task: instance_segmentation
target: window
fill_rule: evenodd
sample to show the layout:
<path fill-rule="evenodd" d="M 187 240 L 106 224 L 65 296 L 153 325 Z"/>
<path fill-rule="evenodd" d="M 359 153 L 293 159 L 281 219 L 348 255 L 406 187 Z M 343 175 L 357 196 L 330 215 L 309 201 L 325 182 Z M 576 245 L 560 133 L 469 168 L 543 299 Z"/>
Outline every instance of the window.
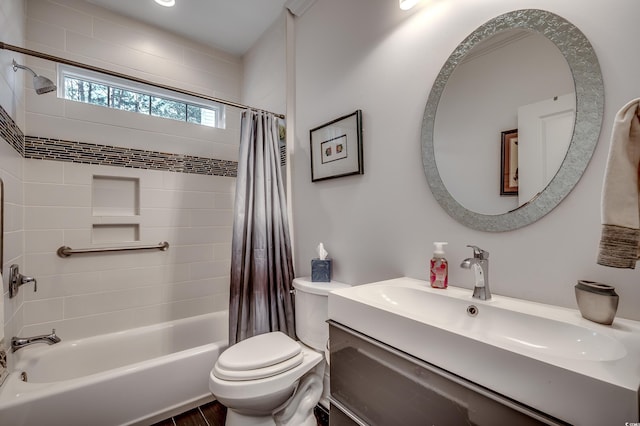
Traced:
<path fill-rule="evenodd" d="M 58 96 L 70 100 L 164 118 L 220 128 L 225 128 L 225 110 L 223 105 L 212 101 L 208 101 L 158 88 L 99 73 L 65 65 L 59 65 L 58 73 L 60 90 Z"/>

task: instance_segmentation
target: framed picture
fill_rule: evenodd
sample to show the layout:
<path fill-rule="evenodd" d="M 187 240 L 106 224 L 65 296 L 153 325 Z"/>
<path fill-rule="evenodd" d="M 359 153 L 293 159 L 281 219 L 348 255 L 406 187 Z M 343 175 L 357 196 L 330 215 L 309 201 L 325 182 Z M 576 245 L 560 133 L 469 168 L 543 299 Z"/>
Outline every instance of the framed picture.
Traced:
<path fill-rule="evenodd" d="M 364 173 L 363 164 L 362 135 L 362 110 L 357 110 L 353 113 L 339 118 L 310 130 L 311 166 L 312 182 L 333 178 Z"/>
<path fill-rule="evenodd" d="M 518 195 L 518 133 L 517 129 L 510 130 L 501 132 L 501 164 L 500 195 Z"/>

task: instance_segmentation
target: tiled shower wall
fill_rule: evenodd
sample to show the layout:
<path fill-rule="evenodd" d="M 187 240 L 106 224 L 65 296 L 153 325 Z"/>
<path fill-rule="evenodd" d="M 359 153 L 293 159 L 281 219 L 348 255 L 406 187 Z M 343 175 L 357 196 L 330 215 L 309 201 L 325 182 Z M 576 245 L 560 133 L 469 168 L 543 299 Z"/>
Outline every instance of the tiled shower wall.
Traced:
<path fill-rule="evenodd" d="M 4 293 L 6 330 L 8 335 L 45 333 L 54 328 L 64 339 L 80 337 L 224 309 L 228 303 L 228 282 L 233 199 L 239 125 L 239 110 L 227 110 L 227 129 L 216 129 L 61 100 L 54 93 L 38 96 L 21 73 L 13 73 L 9 65 L 14 57 L 49 78 L 56 78 L 55 63 L 2 51 L 2 65 L 7 74 L 0 90 L 3 107 L 26 136 L 24 160 L 10 143 L 0 143 L 0 172 L 8 187 L 4 217 L 10 234 L 5 234 L 5 249 L 25 274 L 38 278 L 38 292 L 30 284 L 22 287 L 17 298 L 11 299 Z M 23 23 L 20 37 L 4 37 L 2 41 L 168 85 L 233 101 L 240 101 L 243 60 L 110 12 L 81 0 L 9 0 L 19 12 L 11 17 Z M 139 187 L 139 213 L 123 217 L 110 217 L 93 212 L 94 176 L 135 181 Z M 58 247 L 86 248 L 126 244 L 114 233 L 113 242 L 96 241 L 95 226 L 104 225 L 134 226 L 140 234 L 130 245 L 170 242 L 170 250 L 87 255 L 60 258 L 55 254 Z M 78 149 L 91 151 L 95 148 L 124 161 L 98 161 L 67 158 Z M 161 167 L 147 163 L 123 164 L 134 155 L 162 156 Z M 63 156 L 54 161 L 52 155 L 38 155 L 50 148 Z M 4 96 L 13 87 L 20 87 L 20 96 Z"/>
<path fill-rule="evenodd" d="M 3 270 L 13 263 L 21 263 L 23 259 L 23 210 L 22 173 L 23 163 L 22 158 L 12 145 L 21 138 L 14 138 L 15 132 L 24 127 L 25 117 L 22 73 L 14 73 L 11 66 L 12 59 L 21 60 L 21 55 L 15 55 L 10 52 L 0 50 L 0 104 L 3 108 L 0 115 L 0 176 L 4 183 L 4 243 Z M 20 0 L 0 0 L 0 40 L 12 44 L 21 44 L 25 35 L 24 2 Z M 9 340 L 20 321 L 14 320 L 19 303 L 9 303 L 7 280 L 5 276 L 2 290 L 4 303 L 0 302 L 0 334 L 4 331 L 5 341 Z"/>
<path fill-rule="evenodd" d="M 205 46 L 138 21 L 115 14 L 91 3 L 79 0 L 27 0 L 25 47 L 53 55 L 165 85 L 236 102 L 241 102 L 243 71 L 242 58 Z M 69 101 L 51 95 L 37 95 L 28 84 L 25 92 L 26 118 L 25 135 L 89 143 L 236 161 L 239 129 L 239 109 L 227 108 L 226 129 L 219 129 L 171 120 L 159 120 L 153 117 Z M 28 57 L 25 62 L 37 73 L 55 80 L 57 64 L 49 61 Z"/>
<path fill-rule="evenodd" d="M 70 163 L 57 161 L 25 160 L 24 181 L 25 215 L 25 273 L 38 278 L 38 292 L 33 292 L 29 284 L 21 289 L 24 299 L 23 316 L 24 334 L 31 335 L 47 332 L 54 328 L 65 338 L 80 337 L 226 309 L 228 302 L 229 268 L 234 178 Z M 114 216 L 96 214 L 92 206 L 93 176 L 126 178 L 139 183 L 139 216 Z M 123 244 L 114 231 L 114 244 L 107 242 L 97 243 L 93 225 L 120 225 L 139 226 L 139 241 L 129 245 L 169 242 L 170 248 L 165 252 L 155 250 L 112 254 L 74 255 L 65 259 L 56 255 L 57 247 L 88 248 Z"/>

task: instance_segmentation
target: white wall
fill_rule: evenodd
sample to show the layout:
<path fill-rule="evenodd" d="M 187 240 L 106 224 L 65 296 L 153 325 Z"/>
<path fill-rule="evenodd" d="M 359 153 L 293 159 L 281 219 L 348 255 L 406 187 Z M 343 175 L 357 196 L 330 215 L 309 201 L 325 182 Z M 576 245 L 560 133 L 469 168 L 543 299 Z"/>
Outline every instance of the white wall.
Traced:
<path fill-rule="evenodd" d="M 15 149 L 0 137 L 0 176 L 4 183 L 5 198 L 4 209 L 4 244 L 3 269 L 5 276 L 3 282 L 3 301 L 0 301 L 0 330 L 7 336 L 6 341 L 18 330 L 22 327 L 22 318 L 21 313 L 22 297 L 9 300 L 7 273 L 9 266 L 14 263 L 23 264 L 23 229 L 22 158 Z M 11 65 L 14 57 L 18 63 L 23 60 L 22 56 L 5 50 L 0 50 L 0 105 L 17 125 L 23 130 L 25 121 L 23 83 L 24 73 L 14 73 Z M 0 40 L 6 43 L 22 46 L 25 30 L 24 2 L 20 0 L 5 0 L 0 3 Z"/>
<path fill-rule="evenodd" d="M 640 12 L 640 3 L 634 0 L 617 0 L 610 2 L 575 0 L 495 0 L 479 2 L 474 0 L 433 0 L 409 12 L 399 11 L 396 0 L 325 0 L 318 2 L 296 21 L 296 151 L 293 181 L 297 275 L 308 275 L 315 247 L 321 240 L 334 259 L 335 279 L 355 285 L 400 276 L 428 279 L 427 269 L 433 241 L 448 241 L 447 254 L 451 265 L 450 284 L 471 288 L 474 277 L 456 264 L 471 254 L 466 244 L 475 244 L 491 252 L 491 286 L 494 293 L 576 308 L 573 287 L 578 279 L 598 280 L 615 286 L 621 297 L 618 315 L 640 320 L 638 271 L 606 268 L 595 264 L 600 234 L 600 195 L 613 117 L 625 102 L 640 95 L 637 82 L 640 56 L 635 54 L 640 28 L 636 22 Z M 605 116 L 599 144 L 584 176 L 570 195 L 552 212 L 534 224 L 513 232 L 489 233 L 468 229 L 447 216 L 430 192 L 422 169 L 420 139 L 421 119 L 431 85 L 451 51 L 473 30 L 497 15 L 521 8 L 544 8 L 565 18 L 581 29 L 593 45 L 601 64 L 605 89 Z M 358 109 L 363 109 L 365 174 L 315 183 L 310 181 L 308 129 Z"/>
<path fill-rule="evenodd" d="M 243 57 L 243 67 L 244 71 L 242 83 L 242 100 L 244 104 L 281 114 L 286 114 L 286 74 L 285 70 L 286 60 L 285 40 L 286 34 L 286 22 L 285 17 L 283 13 L 274 23 L 249 50 Z"/>

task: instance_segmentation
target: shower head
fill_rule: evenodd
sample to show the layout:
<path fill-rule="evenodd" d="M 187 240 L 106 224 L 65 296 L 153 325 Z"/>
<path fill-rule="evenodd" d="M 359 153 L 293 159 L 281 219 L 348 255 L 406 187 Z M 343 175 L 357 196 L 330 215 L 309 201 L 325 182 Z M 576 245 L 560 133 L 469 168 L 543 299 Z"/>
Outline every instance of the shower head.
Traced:
<path fill-rule="evenodd" d="M 15 60 L 13 60 L 13 68 L 14 72 L 17 72 L 18 68 L 27 70 L 33 74 L 33 85 L 35 90 L 38 95 L 54 91 L 57 89 L 56 85 L 49 79 L 43 76 L 38 75 L 31 69 L 25 66 L 17 64 Z"/>

